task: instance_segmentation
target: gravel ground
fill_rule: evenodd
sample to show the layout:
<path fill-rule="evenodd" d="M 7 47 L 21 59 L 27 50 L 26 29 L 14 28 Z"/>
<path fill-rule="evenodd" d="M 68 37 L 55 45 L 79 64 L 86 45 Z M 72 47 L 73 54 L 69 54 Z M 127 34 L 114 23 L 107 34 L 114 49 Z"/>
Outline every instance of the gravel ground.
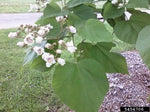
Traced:
<path fill-rule="evenodd" d="M 103 102 L 99 111 L 100 112 L 120 112 L 120 107 L 123 106 L 128 106 L 137 107 L 146 106 L 150 107 L 150 99 L 148 99 L 148 98 L 150 94 L 150 72 L 146 65 L 143 63 L 141 58 L 139 54 L 135 51 L 127 51 L 122 53 L 122 55 L 126 58 L 129 71 L 129 74 L 131 75 L 124 75 L 119 73 L 115 74 L 107 74 L 107 75 L 109 82 L 109 90 Z"/>

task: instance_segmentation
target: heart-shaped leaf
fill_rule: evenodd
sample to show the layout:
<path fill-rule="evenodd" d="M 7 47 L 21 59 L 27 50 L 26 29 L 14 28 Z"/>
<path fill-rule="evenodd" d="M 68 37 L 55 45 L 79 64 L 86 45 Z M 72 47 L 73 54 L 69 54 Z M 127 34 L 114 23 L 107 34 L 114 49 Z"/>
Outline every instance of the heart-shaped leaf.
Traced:
<path fill-rule="evenodd" d="M 119 73 L 128 74 L 128 70 L 125 58 L 121 55 L 117 53 L 111 52 L 110 53 L 111 48 L 115 46 L 113 43 L 110 43 L 103 42 L 99 43 L 95 44 L 97 45 L 93 45 L 89 43 L 83 43 L 79 45 L 79 47 L 82 51 L 83 50 L 79 59 L 82 58 L 80 59 L 87 58 L 91 58 L 96 60 L 104 67 L 105 71 L 105 72 L 110 73 Z"/>
<path fill-rule="evenodd" d="M 143 60 L 147 65 L 150 69 L 150 25 L 149 25 L 145 27 L 144 27 L 139 34 L 138 37 L 136 45 L 136 47 L 140 54 Z"/>
<path fill-rule="evenodd" d="M 80 28 L 79 31 L 79 35 L 84 39 L 94 42 L 108 42 L 112 41 L 112 37 L 113 38 L 110 32 L 106 29 L 105 25 L 98 20 L 94 19 L 89 19 L 84 26 L 85 27 Z"/>
<path fill-rule="evenodd" d="M 99 108 L 99 107 L 103 100 L 108 90 L 108 83 L 106 75 L 105 75 L 103 67 L 96 61 L 91 59 L 83 59 L 76 63 L 68 63 L 64 66 L 58 66 L 55 71 L 53 78 L 52 84 L 55 92 L 65 104 L 66 104 L 71 108 L 77 112 L 97 112 Z"/>

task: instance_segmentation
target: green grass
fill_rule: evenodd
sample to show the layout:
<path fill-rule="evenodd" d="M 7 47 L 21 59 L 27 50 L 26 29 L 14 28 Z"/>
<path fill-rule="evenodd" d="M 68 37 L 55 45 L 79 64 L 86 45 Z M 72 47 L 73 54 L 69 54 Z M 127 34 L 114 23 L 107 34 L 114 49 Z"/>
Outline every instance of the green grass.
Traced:
<path fill-rule="evenodd" d="M 29 4 L 34 4 L 36 0 L 0 0 L 0 13 L 17 13 L 28 12 L 29 8 L 30 8 Z"/>
<path fill-rule="evenodd" d="M 19 40 L 20 39 L 9 39 L 7 36 L 10 31 L 15 31 L 13 30 L 0 30 L 0 112 L 46 112 L 46 108 L 49 107 L 51 110 L 59 112 L 67 112 L 67 108 L 63 104 L 55 95 L 51 86 L 51 82 L 52 72 L 49 72 L 43 73 L 33 70 L 32 70 L 27 66 L 22 68 L 22 64 L 25 53 L 24 54 L 24 49 L 17 47 L 16 44 Z"/>

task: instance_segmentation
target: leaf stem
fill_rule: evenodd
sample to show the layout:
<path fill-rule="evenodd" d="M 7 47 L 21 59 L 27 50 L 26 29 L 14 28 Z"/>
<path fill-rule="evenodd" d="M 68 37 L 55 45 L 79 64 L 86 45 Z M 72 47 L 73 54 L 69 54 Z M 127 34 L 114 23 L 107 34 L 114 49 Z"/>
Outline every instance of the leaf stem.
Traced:
<path fill-rule="evenodd" d="M 74 53 L 74 60 L 76 64 L 77 62 L 77 55 L 75 51 Z M 75 46 L 75 42 L 73 34 L 72 37 L 73 43 Z"/>

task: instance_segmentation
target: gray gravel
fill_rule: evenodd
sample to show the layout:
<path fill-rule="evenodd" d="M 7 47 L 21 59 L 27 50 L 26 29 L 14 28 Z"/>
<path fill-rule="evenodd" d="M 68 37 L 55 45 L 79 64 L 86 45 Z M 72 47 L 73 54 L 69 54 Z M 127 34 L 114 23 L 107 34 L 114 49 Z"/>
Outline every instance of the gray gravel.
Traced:
<path fill-rule="evenodd" d="M 148 98 L 150 94 L 150 72 L 146 65 L 143 62 L 139 54 L 135 51 L 127 51 L 122 53 L 122 55 L 126 58 L 130 75 L 124 75 L 119 73 L 115 74 L 107 74 L 107 75 L 109 82 L 109 90 L 99 111 L 100 112 L 120 112 L 120 107 L 123 106 L 134 106 L 138 107 L 145 106 L 149 106 L 150 108 L 150 101 Z"/>

